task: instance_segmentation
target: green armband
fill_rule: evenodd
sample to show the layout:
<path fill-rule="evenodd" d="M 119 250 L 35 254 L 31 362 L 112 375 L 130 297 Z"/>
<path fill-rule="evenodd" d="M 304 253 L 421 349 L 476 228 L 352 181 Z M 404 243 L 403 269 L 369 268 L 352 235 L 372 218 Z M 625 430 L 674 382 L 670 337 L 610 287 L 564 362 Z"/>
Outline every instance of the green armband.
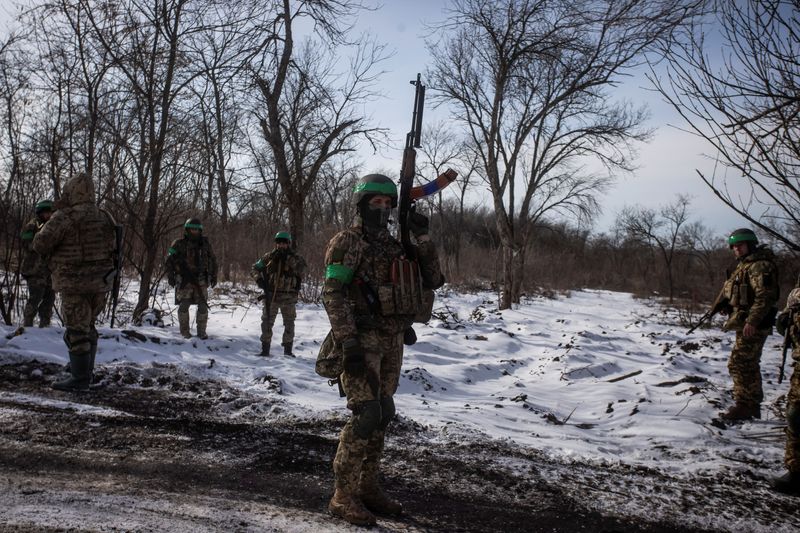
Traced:
<path fill-rule="evenodd" d="M 353 279 L 353 270 L 341 264 L 330 264 L 326 266 L 325 279 L 334 279 L 348 285 Z"/>
<path fill-rule="evenodd" d="M 35 235 L 35 232 L 31 231 L 26 231 L 21 234 L 21 239 L 24 241 L 33 239 Z"/>
<path fill-rule="evenodd" d="M 175 248 L 171 247 L 168 250 L 168 255 L 171 256 L 177 254 L 177 250 Z"/>

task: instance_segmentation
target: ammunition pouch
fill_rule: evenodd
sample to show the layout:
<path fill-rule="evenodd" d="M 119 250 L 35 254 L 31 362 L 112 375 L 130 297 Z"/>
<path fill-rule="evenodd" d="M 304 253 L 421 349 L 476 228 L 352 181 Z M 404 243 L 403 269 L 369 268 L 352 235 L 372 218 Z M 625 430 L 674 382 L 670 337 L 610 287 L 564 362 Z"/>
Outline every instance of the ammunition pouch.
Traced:
<path fill-rule="evenodd" d="M 333 379 L 338 377 L 343 371 L 343 355 L 341 343 L 336 342 L 331 331 L 329 331 L 320 347 L 315 365 L 315 372 L 322 377 Z"/>
<path fill-rule="evenodd" d="M 380 284 L 377 288 L 377 297 L 381 314 L 383 317 L 408 316 L 413 317 L 414 322 L 425 322 L 429 320 L 432 312 L 434 294 L 433 290 L 424 288 L 420 269 L 417 262 L 402 258 L 397 258 L 392 263 L 390 272 L 391 278 L 389 283 Z"/>

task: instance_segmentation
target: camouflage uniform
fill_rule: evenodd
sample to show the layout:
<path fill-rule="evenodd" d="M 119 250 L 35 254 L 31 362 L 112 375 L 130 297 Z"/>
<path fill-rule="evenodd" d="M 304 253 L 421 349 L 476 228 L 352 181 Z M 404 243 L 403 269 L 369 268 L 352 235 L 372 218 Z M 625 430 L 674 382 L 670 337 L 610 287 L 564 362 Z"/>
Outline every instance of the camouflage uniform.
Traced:
<path fill-rule="evenodd" d="M 107 292 L 111 290 L 114 278 L 115 222 L 109 214 L 99 209 L 95 204 L 94 184 L 89 176 L 81 174 L 66 182 L 61 197 L 56 203 L 59 209 L 34 237 L 32 247 L 37 253 L 46 258 L 51 272 L 54 290 L 61 293 L 62 316 L 66 327 L 64 339 L 69 350 L 72 379 L 54 384 L 54 388 L 65 390 L 85 390 L 90 383 L 97 349 L 98 335 L 95 325 L 96 318 L 103 311 Z"/>
<path fill-rule="evenodd" d="M 784 462 L 788 472 L 784 477 L 775 479 L 773 483 L 775 487 L 783 492 L 800 493 L 800 288 L 795 288 L 790 294 L 787 300 L 787 305 L 778 318 L 778 329 L 784 336 L 788 335 L 792 346 L 792 373 L 786 401 L 786 414 L 787 426 L 785 431 L 786 435 L 785 456 Z"/>
<path fill-rule="evenodd" d="M 723 330 L 736 332 L 736 339 L 728 364 L 728 368 L 733 381 L 733 395 L 737 409 L 760 416 L 760 404 L 763 399 L 762 381 L 760 371 L 760 360 L 763 347 L 767 337 L 771 334 L 779 293 L 777 268 L 774 261 L 774 254 L 768 248 L 761 246 L 739 260 L 737 267 L 724 285 L 722 294 L 729 304 L 730 315 L 724 325 Z M 756 328 L 756 333 L 748 337 L 744 336 L 743 329 L 747 323 Z"/>
<path fill-rule="evenodd" d="M 262 313 L 261 330 L 262 355 L 268 355 L 277 313 L 281 313 L 284 329 L 282 337 L 282 345 L 285 355 L 292 355 L 293 344 L 295 329 L 296 307 L 302 278 L 306 270 L 306 262 L 301 256 L 290 249 L 276 248 L 266 254 L 253 265 L 251 275 L 265 292 L 263 301 L 264 305 Z"/>
<path fill-rule="evenodd" d="M 21 237 L 24 256 L 21 266 L 21 275 L 25 278 L 28 288 L 28 299 L 24 310 L 23 325 L 27 327 L 33 326 L 34 320 L 37 314 L 39 315 L 39 327 L 45 327 L 49 325 L 52 317 L 55 295 L 52 285 L 51 275 L 46 262 L 40 255 L 33 250 L 31 245 L 35 236 L 46 222 L 37 216 L 26 224 L 21 233 Z"/>
<path fill-rule="evenodd" d="M 380 462 L 386 430 L 395 413 L 393 397 L 398 386 L 403 354 L 403 336 L 414 320 L 415 304 L 408 300 L 408 292 L 421 284 L 430 289 L 438 288 L 443 282 L 435 247 L 427 238 L 416 246 L 419 267 L 416 282 L 397 273 L 407 268 L 403 263 L 404 251 L 401 245 L 386 229 L 366 225 L 359 219 L 354 226 L 335 235 L 328 245 L 325 258 L 326 267 L 323 300 L 331 325 L 333 337 L 341 344 L 356 340 L 363 351 L 365 372 L 360 376 L 348 373 L 345 353 L 345 370 L 340 377 L 342 388 L 347 397 L 347 405 L 353 414 L 342 430 L 334 462 L 336 493 L 328 509 L 356 524 L 367 525 L 374 523 L 374 517 L 361 511 L 361 503 L 374 512 L 397 515 L 403 507 L 387 499 L 378 484 Z M 347 507 L 334 512 L 337 501 L 343 501 Z"/>
<path fill-rule="evenodd" d="M 208 288 L 209 284 L 214 287 L 217 281 L 217 261 L 209 241 L 201 234 L 194 238 L 187 231 L 183 237 L 173 241 L 168 250 L 165 267 L 170 285 L 176 286 L 175 300 L 179 305 L 178 312 L 179 326 L 181 335 L 186 338 L 191 337 L 190 330 L 189 309 L 191 305 L 197 305 L 197 336 L 203 339 L 207 338 L 208 306 Z"/>

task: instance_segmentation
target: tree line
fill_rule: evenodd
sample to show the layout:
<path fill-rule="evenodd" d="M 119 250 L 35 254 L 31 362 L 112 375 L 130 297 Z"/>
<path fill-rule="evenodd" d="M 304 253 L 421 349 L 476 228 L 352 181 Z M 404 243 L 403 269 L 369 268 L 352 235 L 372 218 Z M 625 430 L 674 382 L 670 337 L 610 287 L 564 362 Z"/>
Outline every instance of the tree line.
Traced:
<path fill-rule="evenodd" d="M 19 231 L 39 198 L 58 197 L 63 180 L 81 170 L 94 177 L 99 203 L 127 227 L 124 263 L 139 287 L 134 319 L 150 306 L 161 276 L 164 251 L 189 216 L 199 216 L 218 251 L 222 280 L 238 282 L 278 229 L 288 229 L 311 265 L 321 265 L 325 239 L 351 221 L 350 188 L 364 169 L 364 152 L 391 149 L 390 135 L 364 111 L 380 103 L 379 81 L 390 49 L 374 37 L 354 31 L 357 14 L 380 6 L 353 0 L 41 0 L 18 11 L 13 30 L 0 40 L 0 214 L 3 271 L 0 280 L 0 312 L 9 324 L 19 295 Z M 646 108 L 616 98 L 614 90 L 631 71 L 649 65 L 653 83 L 684 115 L 721 161 L 754 183 L 754 201 L 737 207 L 716 177 L 700 176 L 726 201 L 789 251 L 797 250 L 796 101 L 795 7 L 756 0 L 740 4 L 710 0 L 605 1 L 451 0 L 428 42 L 430 61 L 424 75 L 434 99 L 447 110 L 448 120 L 427 125 L 417 171 L 430 179 L 449 166 L 459 171 L 459 180 L 441 195 L 426 202 L 449 278 L 459 282 L 486 279 L 498 288 L 503 309 L 537 286 L 593 286 L 635 290 L 636 281 L 656 274 L 661 292 L 673 298 L 685 292 L 691 264 L 709 270 L 720 247 L 711 245 L 699 222 L 682 221 L 671 236 L 660 232 L 676 222 L 668 217 L 686 198 L 658 213 L 632 207 L 621 214 L 612 235 L 594 235 L 587 229 L 602 206 L 602 195 L 621 172 L 635 172 L 635 146 L 650 139 Z M 744 64 L 750 56 L 758 65 L 728 72 L 722 86 L 715 66 L 702 61 L 708 27 L 722 28 Z M 706 132 L 686 110 L 704 98 L 740 108 L 707 111 L 703 120 L 716 122 L 729 136 Z M 546 256 L 559 263 L 560 280 L 547 273 Z M 720 99 L 718 93 L 738 89 L 748 97 Z M 769 72 L 784 73 L 784 86 L 776 86 Z M 661 77 L 661 57 L 669 63 L 668 78 Z M 397 176 L 397 169 L 365 169 Z M 755 39 L 754 31 L 766 32 L 770 39 Z M 640 264 L 638 275 L 623 274 Z M 488 202 L 475 200 L 488 190 Z"/>

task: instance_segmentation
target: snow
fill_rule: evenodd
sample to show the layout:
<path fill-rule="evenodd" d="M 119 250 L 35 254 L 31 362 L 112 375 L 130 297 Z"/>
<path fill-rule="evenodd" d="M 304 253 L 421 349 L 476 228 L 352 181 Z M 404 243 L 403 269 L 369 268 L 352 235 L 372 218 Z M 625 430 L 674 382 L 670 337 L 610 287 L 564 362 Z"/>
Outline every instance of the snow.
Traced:
<path fill-rule="evenodd" d="M 528 298 L 513 309 L 498 312 L 494 293 L 460 294 L 443 289 L 438 296 L 432 321 L 415 327 L 419 342 L 406 348 L 400 386 L 395 399 L 398 412 L 407 419 L 426 426 L 445 440 L 499 439 L 542 452 L 561 463 L 612 464 L 652 469 L 676 478 L 744 474 L 763 479 L 783 472 L 783 422 L 777 413 L 789 383 L 777 384 L 781 338 L 769 337 L 762 358 L 765 397 L 761 419 L 721 430 L 709 424 L 719 411 L 730 405 L 730 380 L 726 366 L 733 336 L 715 329 L 699 330 L 687 337 L 674 312 L 651 300 L 638 300 L 630 294 L 596 290 L 574 290 L 554 298 Z M 260 312 L 256 304 L 249 305 L 245 292 L 227 286 L 214 291 L 206 341 L 179 337 L 173 313 L 165 316 L 168 327 L 147 326 L 134 328 L 148 340 L 137 340 L 121 331 L 102 326 L 96 365 L 110 369 L 136 365 L 156 379 L 165 367 L 179 370 L 185 380 L 217 380 L 267 400 L 263 417 L 344 417 L 348 414 L 336 388 L 313 372 L 317 350 L 329 328 L 323 307 L 312 304 L 298 305 L 294 359 L 280 354 L 281 319 L 277 320 L 271 358 L 259 357 Z M 66 363 L 62 328 L 28 328 L 22 335 L 5 339 L 15 328 L 0 326 L 0 363 L 34 360 Z M 15 402 L 54 402 L 33 396 L 13 398 Z M 78 410 L 92 408 L 61 401 L 58 408 Z M 102 416 L 126 416 L 120 412 L 103 410 Z M 0 420 L 14 413 L 0 410 Z"/>

